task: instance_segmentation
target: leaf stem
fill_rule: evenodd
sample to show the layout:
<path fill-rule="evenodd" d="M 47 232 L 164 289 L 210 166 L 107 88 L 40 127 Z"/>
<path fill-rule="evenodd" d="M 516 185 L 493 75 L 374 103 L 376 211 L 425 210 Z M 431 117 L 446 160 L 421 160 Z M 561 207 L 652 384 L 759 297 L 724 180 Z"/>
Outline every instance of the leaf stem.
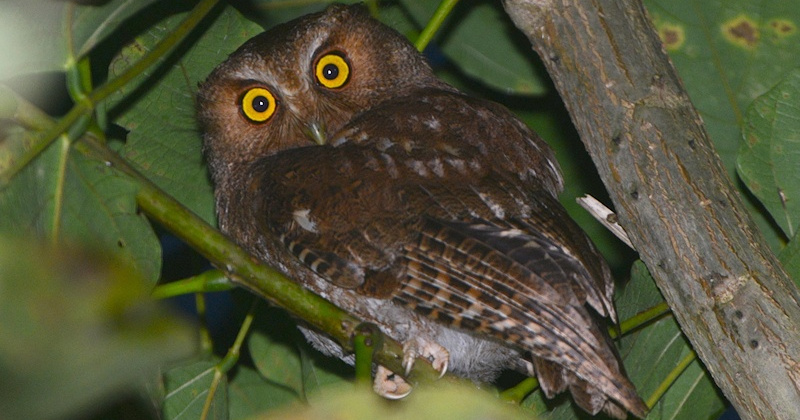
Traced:
<path fill-rule="evenodd" d="M 222 271 L 213 269 L 192 277 L 156 286 L 151 295 L 154 299 L 163 299 L 191 293 L 201 293 L 227 291 L 233 289 L 235 286 L 225 275 Z"/>
<path fill-rule="evenodd" d="M 225 357 L 218 363 L 214 366 L 214 376 L 207 395 L 200 418 L 204 420 L 208 418 L 213 400 L 222 377 L 224 375 L 234 367 L 238 360 L 240 355 L 241 347 L 251 327 L 259 301 L 258 297 L 254 297 L 250 308 L 243 321 L 233 345 L 229 349 Z"/>
<path fill-rule="evenodd" d="M 690 351 L 672 370 L 664 379 L 646 402 L 648 408 L 652 409 L 655 405 L 663 396 L 680 376 L 696 358 L 696 354 L 694 351 Z"/>
<path fill-rule="evenodd" d="M 612 338 L 617 338 L 618 335 L 624 335 L 660 318 L 670 313 L 670 308 L 666 302 L 662 302 L 621 322 L 619 326 L 619 334 L 615 328 L 608 330 Z"/>
<path fill-rule="evenodd" d="M 539 386 L 538 379 L 530 377 L 523 380 L 516 385 L 500 393 L 500 398 L 501 400 L 519 404 L 523 401 L 525 397 L 534 391 Z"/>
<path fill-rule="evenodd" d="M 196 311 L 198 316 L 201 353 L 205 355 L 212 355 L 213 351 L 213 343 L 208 326 L 206 304 L 205 296 L 201 293 L 195 293 L 195 299 Z"/>
<path fill-rule="evenodd" d="M 375 352 L 380 346 L 382 342 L 382 334 L 375 324 L 363 323 L 356 328 L 356 333 L 353 339 L 353 344 L 355 355 L 355 376 L 357 384 L 371 384 L 372 374 L 373 356 Z"/>
<path fill-rule="evenodd" d="M 68 160 L 70 149 L 70 143 L 68 138 L 62 135 L 60 138 L 60 146 L 57 170 L 53 175 L 55 178 L 55 185 L 53 199 L 53 206 L 51 216 L 50 231 L 50 241 L 54 244 L 58 243 L 59 238 L 65 192 L 65 188 Z"/>
<path fill-rule="evenodd" d="M 420 34 L 415 43 L 416 48 L 420 53 L 426 48 L 447 17 L 458 2 L 458 0 L 442 0 L 431 18 L 428 22 L 426 26 Z"/>

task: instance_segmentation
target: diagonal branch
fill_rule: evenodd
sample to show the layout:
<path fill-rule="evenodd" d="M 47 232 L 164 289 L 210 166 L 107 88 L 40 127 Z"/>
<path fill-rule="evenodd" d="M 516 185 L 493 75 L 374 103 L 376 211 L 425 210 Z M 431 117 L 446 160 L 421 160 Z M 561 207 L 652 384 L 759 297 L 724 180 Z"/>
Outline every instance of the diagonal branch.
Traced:
<path fill-rule="evenodd" d="M 800 414 L 800 294 L 761 237 L 719 159 L 710 140 L 639 0 L 505 0 L 505 8 L 518 27 L 526 33 L 548 70 L 612 198 L 621 223 L 650 270 L 685 333 L 716 382 L 743 418 L 798 419 Z"/>
<path fill-rule="evenodd" d="M 347 350 L 352 350 L 352 340 L 361 321 L 287 278 L 277 271 L 264 265 L 170 196 L 162 191 L 115 153 L 89 136 L 85 136 L 75 145 L 79 150 L 119 170 L 136 183 L 139 189 L 136 197 L 137 203 L 148 216 L 166 228 L 225 272 L 232 282 L 281 307 L 315 328 L 328 334 Z M 382 348 L 375 352 L 375 359 L 393 371 L 402 372 L 403 349 L 401 345 L 388 337 L 384 337 Z M 418 360 L 413 367 L 410 380 L 428 382 L 439 377 L 439 373 L 425 360 Z"/>

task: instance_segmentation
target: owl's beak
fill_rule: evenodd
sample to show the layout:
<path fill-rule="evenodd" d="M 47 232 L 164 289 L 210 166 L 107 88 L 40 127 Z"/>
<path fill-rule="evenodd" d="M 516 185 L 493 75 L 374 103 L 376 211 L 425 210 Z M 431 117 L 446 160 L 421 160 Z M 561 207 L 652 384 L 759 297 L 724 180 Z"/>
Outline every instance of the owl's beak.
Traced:
<path fill-rule="evenodd" d="M 326 135 L 324 123 L 313 121 L 306 125 L 304 132 L 307 136 L 318 145 L 323 145 L 327 143 L 327 135 Z"/>

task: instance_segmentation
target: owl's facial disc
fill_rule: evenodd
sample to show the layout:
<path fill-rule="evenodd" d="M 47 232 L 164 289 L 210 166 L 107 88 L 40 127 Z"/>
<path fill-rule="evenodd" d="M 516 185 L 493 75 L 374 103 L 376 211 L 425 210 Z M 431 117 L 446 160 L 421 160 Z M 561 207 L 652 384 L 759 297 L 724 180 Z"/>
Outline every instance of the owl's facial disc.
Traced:
<path fill-rule="evenodd" d="M 240 97 L 239 102 L 239 107 L 242 115 L 250 124 L 257 125 L 263 124 L 269 121 L 276 112 L 278 105 L 276 98 L 268 88 L 260 86 L 254 86 L 246 89 Z M 327 136 L 325 123 L 317 119 L 312 119 L 301 126 L 301 129 L 308 139 L 318 145 L 323 145 L 327 143 Z"/>
<path fill-rule="evenodd" d="M 420 88 L 451 89 L 433 75 L 425 60 L 405 38 L 369 17 L 368 10 L 356 7 L 334 6 L 325 11 L 277 26 L 245 43 L 212 73 L 203 85 L 198 96 L 198 116 L 203 129 L 207 154 L 220 170 L 231 168 L 230 162 L 245 164 L 287 149 L 330 143 L 354 116 L 374 107 L 386 99 L 409 94 Z"/>

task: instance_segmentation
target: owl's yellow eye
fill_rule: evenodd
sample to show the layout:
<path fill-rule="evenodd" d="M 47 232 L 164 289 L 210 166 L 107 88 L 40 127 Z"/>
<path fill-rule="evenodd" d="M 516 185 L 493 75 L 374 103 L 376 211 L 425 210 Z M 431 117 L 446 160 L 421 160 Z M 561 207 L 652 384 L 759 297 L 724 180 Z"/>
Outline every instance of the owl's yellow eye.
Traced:
<path fill-rule="evenodd" d="M 274 113 L 276 109 L 276 100 L 268 89 L 261 87 L 253 87 L 245 92 L 240 101 L 240 105 L 243 115 L 252 122 L 257 123 L 262 123 L 268 120 Z"/>
<path fill-rule="evenodd" d="M 328 88 L 333 89 L 339 88 L 343 86 L 348 82 L 350 74 L 350 67 L 348 62 L 343 54 L 336 52 L 323 55 L 317 62 L 315 68 L 315 73 L 317 81 L 322 85 Z"/>

